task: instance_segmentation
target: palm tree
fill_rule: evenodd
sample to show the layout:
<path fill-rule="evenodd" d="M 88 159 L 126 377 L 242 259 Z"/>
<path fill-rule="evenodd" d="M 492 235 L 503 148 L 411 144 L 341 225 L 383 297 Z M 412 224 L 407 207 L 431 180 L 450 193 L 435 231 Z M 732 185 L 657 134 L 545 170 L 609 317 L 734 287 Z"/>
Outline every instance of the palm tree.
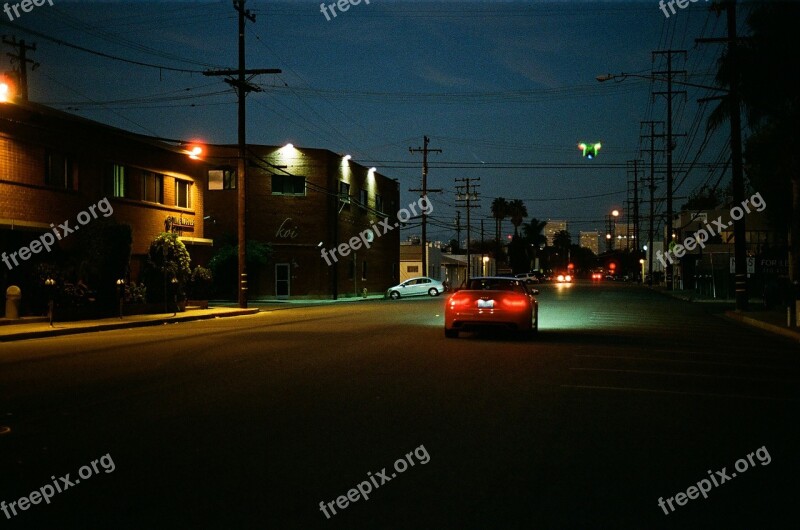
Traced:
<path fill-rule="evenodd" d="M 509 215 L 508 210 L 509 205 L 505 198 L 501 197 L 497 197 L 492 201 L 491 208 L 492 216 L 495 220 L 496 226 L 496 240 L 500 242 L 501 234 L 501 229 L 502 221 Z"/>
<path fill-rule="evenodd" d="M 529 222 L 523 225 L 523 238 L 532 250 L 530 257 L 531 263 L 531 268 L 533 268 L 537 258 L 537 253 L 540 247 L 546 245 L 547 239 L 543 232 L 547 222 L 538 220 L 537 218 L 531 218 Z"/>
<path fill-rule="evenodd" d="M 543 233 L 545 227 L 547 223 L 546 221 L 541 221 L 536 218 L 531 218 L 529 222 L 523 225 L 523 235 L 526 242 L 534 247 L 538 249 L 541 245 L 546 244 L 547 240 L 545 235 Z"/>
<path fill-rule="evenodd" d="M 736 69 L 727 53 L 720 59 L 716 79 L 719 86 L 730 87 L 734 70 L 738 73 L 734 80 L 751 132 L 745 147 L 749 179 L 767 194 L 766 200 L 771 204 L 769 215 L 774 227 L 789 225 L 790 281 L 800 280 L 800 238 L 795 234 L 800 234 L 800 174 L 797 170 L 799 162 L 796 150 L 792 148 L 800 139 L 797 124 L 800 119 L 800 93 L 796 89 L 796 83 L 786 77 L 786 62 L 780 56 L 782 50 L 793 49 L 796 36 L 796 22 L 800 16 L 800 4 L 786 2 L 766 2 L 757 4 L 746 19 L 751 38 L 736 47 Z M 708 129 L 715 129 L 730 119 L 731 109 L 730 95 L 726 94 L 708 118 Z"/>
<path fill-rule="evenodd" d="M 511 221 L 514 226 L 515 236 L 518 236 L 518 229 L 524 218 L 528 217 L 527 209 L 523 201 L 519 199 L 514 199 L 508 203 L 508 216 L 510 217 Z"/>

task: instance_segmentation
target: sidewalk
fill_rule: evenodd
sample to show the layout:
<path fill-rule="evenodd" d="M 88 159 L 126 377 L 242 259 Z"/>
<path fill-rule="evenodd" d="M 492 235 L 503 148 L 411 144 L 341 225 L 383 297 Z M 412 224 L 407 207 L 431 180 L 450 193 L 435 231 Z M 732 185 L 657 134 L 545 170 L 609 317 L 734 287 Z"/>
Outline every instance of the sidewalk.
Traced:
<path fill-rule="evenodd" d="M 763 300 L 756 298 L 750 298 L 748 307 L 760 309 L 752 309 L 746 312 L 738 312 L 734 310 L 724 310 L 724 316 L 728 318 L 757 329 L 794 340 L 800 342 L 800 327 L 787 327 L 785 309 L 769 310 L 763 309 Z M 668 291 L 659 285 L 647 288 L 660 293 L 678 299 L 695 303 L 704 303 L 725 304 L 735 307 L 735 300 L 721 299 L 711 299 L 699 296 L 694 290 L 684 290 Z"/>
<path fill-rule="evenodd" d="M 192 309 L 172 315 L 172 313 L 162 314 L 136 315 L 103 319 L 68 322 L 55 322 L 53 327 L 49 326 L 49 321 L 43 317 L 23 318 L 20 323 L 10 323 L 6 319 L 0 327 L 0 342 L 5 342 L 35 338 L 60 336 L 91 332 L 144 327 L 172 323 L 255 314 L 259 312 L 258 308 L 245 309 L 218 307 L 207 309 Z"/>
<path fill-rule="evenodd" d="M 102 319 L 67 322 L 55 322 L 51 329 L 47 317 L 24 317 L 18 321 L 10 321 L 0 318 L 0 343 L 35 338 L 60 336 L 99 331 L 134 328 L 180 322 L 256 314 L 261 311 L 274 311 L 348 302 L 383 300 L 384 294 L 373 294 L 366 298 L 360 297 L 340 298 L 336 300 L 326 299 L 293 300 L 257 299 L 248 301 L 249 309 L 240 309 L 237 302 L 227 300 L 211 301 L 210 309 L 189 309 L 174 316 L 173 313 L 125 316 L 121 319 L 114 317 Z"/>

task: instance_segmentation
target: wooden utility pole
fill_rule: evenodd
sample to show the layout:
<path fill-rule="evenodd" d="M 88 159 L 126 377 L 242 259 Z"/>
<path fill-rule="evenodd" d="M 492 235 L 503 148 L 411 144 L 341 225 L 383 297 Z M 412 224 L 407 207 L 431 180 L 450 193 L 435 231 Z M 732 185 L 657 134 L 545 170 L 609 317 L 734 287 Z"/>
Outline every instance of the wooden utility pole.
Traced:
<path fill-rule="evenodd" d="M 467 263 L 466 280 L 470 280 L 471 272 L 470 243 L 471 235 L 470 214 L 471 208 L 479 208 L 481 204 L 473 204 L 479 201 L 477 189 L 480 185 L 472 182 L 480 181 L 480 177 L 474 178 L 456 178 L 455 181 L 464 183 L 464 185 L 456 185 L 457 190 L 456 201 L 463 204 L 457 207 L 466 207 L 467 238 L 466 243 L 466 253 Z"/>
<path fill-rule="evenodd" d="M 727 97 L 729 108 L 731 131 L 731 160 L 733 203 L 737 206 L 744 203 L 744 181 L 742 159 L 741 120 L 741 107 L 738 84 L 739 80 L 738 50 L 739 46 L 736 23 L 736 0 L 723 0 L 710 8 L 719 14 L 722 10 L 726 11 L 728 38 L 709 38 L 695 39 L 700 43 L 707 43 L 718 42 L 727 43 L 728 49 L 727 65 L 729 69 L 727 73 L 729 86 Z M 747 289 L 747 272 L 746 225 L 743 214 L 739 219 L 733 219 L 735 272 L 735 302 L 737 311 L 747 311 L 749 303 Z"/>
<path fill-rule="evenodd" d="M 278 74 L 282 71 L 278 69 L 246 69 L 245 52 L 245 29 L 246 19 L 255 22 L 255 15 L 245 8 L 246 0 L 234 0 L 233 4 L 238 13 L 238 69 L 207 71 L 203 74 L 207 76 L 226 76 L 225 82 L 232 86 L 236 89 L 238 97 L 238 152 L 237 187 L 237 221 L 238 243 L 238 302 L 240 308 L 247 308 L 248 286 L 246 264 L 246 172 L 247 168 L 246 159 L 246 94 L 252 91 L 261 91 L 260 87 L 252 84 L 244 76 L 263 74 Z"/>
<path fill-rule="evenodd" d="M 27 51 L 36 51 L 36 44 L 27 45 L 24 39 L 17 41 L 15 36 L 8 37 L 3 34 L 2 39 L 2 43 L 17 49 L 17 54 L 8 52 L 7 55 L 17 64 L 19 80 L 19 99 L 22 101 L 28 101 L 28 91 L 27 68 L 28 64 L 32 65 L 32 70 L 34 70 L 40 65 L 27 57 Z"/>
<path fill-rule="evenodd" d="M 642 135 L 650 138 L 650 148 L 646 150 L 650 155 L 649 201 L 648 243 L 648 272 L 649 276 L 648 285 L 652 286 L 653 282 L 654 244 L 654 210 L 655 202 L 654 193 L 656 188 L 655 181 L 655 151 L 654 142 L 657 137 L 663 137 L 664 135 L 655 133 L 655 128 L 657 124 L 665 125 L 663 121 L 642 121 L 640 125 L 649 125 L 650 131 L 648 135 Z"/>
<path fill-rule="evenodd" d="M 427 192 L 441 192 L 441 189 L 428 189 L 427 185 L 428 163 L 428 153 L 433 152 L 442 153 L 442 149 L 432 149 L 428 148 L 430 140 L 428 136 L 424 136 L 424 143 L 422 148 L 409 148 L 409 152 L 414 153 L 419 152 L 423 152 L 422 185 L 422 189 L 411 189 L 408 191 L 417 192 L 421 192 L 421 197 L 425 199 L 426 206 L 421 215 L 421 235 L 422 257 L 421 263 L 423 276 L 429 276 L 427 268 L 427 214 L 426 212 L 428 203 Z"/>
<path fill-rule="evenodd" d="M 673 55 L 687 55 L 686 50 L 662 50 L 652 52 L 654 59 L 656 55 L 665 55 L 667 60 L 667 70 L 653 72 L 653 75 L 666 75 L 667 88 L 665 92 L 654 92 L 653 95 L 665 95 L 667 102 L 667 143 L 666 147 L 667 175 L 667 194 L 666 247 L 664 253 L 669 249 L 672 242 L 673 220 L 673 160 L 672 153 L 674 149 L 673 138 L 672 107 L 673 95 L 680 94 L 686 95 L 686 91 L 674 91 L 673 86 L 673 77 L 677 74 L 686 74 L 686 70 L 673 70 Z M 673 280 L 672 276 L 673 268 L 671 264 L 667 267 L 666 276 L 666 290 L 673 290 Z"/>

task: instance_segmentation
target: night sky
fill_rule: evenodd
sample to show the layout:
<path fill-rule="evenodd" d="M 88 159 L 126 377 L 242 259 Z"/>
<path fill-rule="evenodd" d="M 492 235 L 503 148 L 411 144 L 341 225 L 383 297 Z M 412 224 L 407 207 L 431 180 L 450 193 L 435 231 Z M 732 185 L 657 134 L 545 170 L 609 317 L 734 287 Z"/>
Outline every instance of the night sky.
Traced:
<path fill-rule="evenodd" d="M 696 2 L 666 18 L 654 0 L 639 2 L 401 2 L 378 0 L 353 6 L 328 22 L 316 1 L 268 2 L 250 0 L 246 5 L 256 16 L 256 23 L 247 23 L 247 67 L 283 69 L 283 74 L 257 77 L 264 91 L 248 95 L 248 142 L 323 148 L 353 156 L 354 160 L 400 181 L 403 205 L 415 199 L 407 190 L 420 185 L 422 155 L 409 153 L 408 147 L 421 147 L 423 134 L 431 137 L 431 147 L 445 151 L 430 157 L 429 187 L 446 190 L 434 196 L 434 213 L 428 238 L 447 241 L 455 237 L 454 177 L 481 177 L 482 210 L 473 211 L 474 230 L 482 217 L 489 218 L 492 197 L 524 198 L 531 217 L 569 220 L 574 243 L 580 230 L 603 230 L 603 217 L 613 208 L 624 208 L 628 178 L 625 161 L 648 156 L 639 121 L 666 119 L 665 97 L 651 97 L 651 90 L 665 90 L 665 83 L 636 78 L 598 83 L 597 75 L 623 72 L 644 75 L 666 68 L 662 58 L 652 59 L 653 50 L 687 50 L 687 59 L 676 58 L 675 69 L 686 70 L 688 82 L 711 86 L 723 45 L 694 43 L 697 37 L 723 37 L 726 22 L 708 10 L 710 2 Z M 225 143 L 236 142 L 236 96 L 220 78 L 202 76 L 204 70 L 237 66 L 237 21 L 232 2 L 73 2 L 55 0 L 11 21 L 2 12 L 2 32 L 38 45 L 30 57 L 41 65 L 29 74 L 30 100 L 125 129 L 161 137 Z M 676 197 L 685 197 L 703 186 L 726 182 L 730 175 L 722 173 L 728 156 L 726 127 L 706 137 L 706 119 L 716 102 L 701 104 L 696 99 L 713 94 L 709 90 L 675 86 L 688 94 L 674 97 L 674 130 L 687 136 L 676 138 L 675 162 L 694 169 L 676 176 Z M 601 155 L 594 160 L 583 159 L 576 143 L 602 141 Z M 94 55 L 68 45 L 77 46 L 144 65 Z M 487 237 L 493 233 L 493 221 L 486 221 Z M 743 32 L 745 15 L 738 17 Z M 409 228 L 403 237 L 419 232 Z"/>

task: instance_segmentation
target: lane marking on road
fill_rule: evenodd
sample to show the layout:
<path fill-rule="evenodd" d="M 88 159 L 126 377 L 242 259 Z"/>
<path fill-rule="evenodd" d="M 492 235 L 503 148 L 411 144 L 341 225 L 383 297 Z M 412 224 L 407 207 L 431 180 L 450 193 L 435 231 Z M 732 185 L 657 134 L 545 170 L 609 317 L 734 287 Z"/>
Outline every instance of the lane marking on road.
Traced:
<path fill-rule="evenodd" d="M 758 382 L 792 383 L 793 381 L 789 379 L 782 379 L 762 378 L 743 376 L 708 374 L 700 374 L 680 372 L 657 371 L 643 370 L 609 369 L 602 368 L 569 368 L 570 371 L 600 372 L 621 373 L 626 373 L 644 375 L 676 376 L 717 379 L 734 379 Z"/>
<path fill-rule="evenodd" d="M 640 388 L 581 385 L 559 385 L 563 388 L 568 388 L 586 390 L 604 390 L 629 392 L 678 395 L 723 398 L 727 399 L 734 398 L 743 399 L 762 400 L 777 401 L 798 402 L 800 399 L 769 396 L 756 396 L 737 394 L 726 394 L 706 393 L 675 391 L 650 389 Z"/>

